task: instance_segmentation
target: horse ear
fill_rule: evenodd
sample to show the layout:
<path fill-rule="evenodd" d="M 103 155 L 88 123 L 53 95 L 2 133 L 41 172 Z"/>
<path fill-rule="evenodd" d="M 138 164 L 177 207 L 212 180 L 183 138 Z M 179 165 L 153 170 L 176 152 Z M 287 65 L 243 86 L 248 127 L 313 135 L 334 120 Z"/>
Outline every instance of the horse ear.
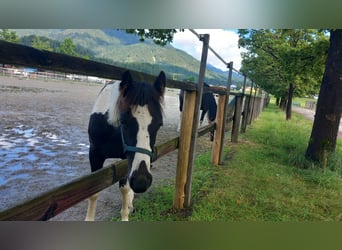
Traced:
<path fill-rule="evenodd" d="M 131 74 L 129 70 L 125 71 L 122 75 L 122 80 L 120 84 L 120 91 L 123 95 L 124 96 L 126 95 L 127 89 L 131 86 L 133 79 L 132 81 L 132 77 Z"/>
<path fill-rule="evenodd" d="M 154 86 L 160 95 L 161 96 L 163 96 L 165 91 L 166 79 L 165 73 L 162 71 L 161 71 L 154 84 Z"/>

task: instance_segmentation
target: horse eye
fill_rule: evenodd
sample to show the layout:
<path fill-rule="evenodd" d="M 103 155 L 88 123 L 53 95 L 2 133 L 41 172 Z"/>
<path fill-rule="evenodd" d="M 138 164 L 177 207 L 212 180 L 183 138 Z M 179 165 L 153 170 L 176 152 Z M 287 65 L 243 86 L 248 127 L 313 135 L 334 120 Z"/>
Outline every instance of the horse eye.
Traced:
<path fill-rule="evenodd" d="M 124 115 L 122 113 L 120 116 L 120 124 L 127 124 L 127 122 Z"/>
<path fill-rule="evenodd" d="M 126 125 L 127 123 L 128 122 L 124 119 L 120 119 L 120 124 L 122 125 Z"/>

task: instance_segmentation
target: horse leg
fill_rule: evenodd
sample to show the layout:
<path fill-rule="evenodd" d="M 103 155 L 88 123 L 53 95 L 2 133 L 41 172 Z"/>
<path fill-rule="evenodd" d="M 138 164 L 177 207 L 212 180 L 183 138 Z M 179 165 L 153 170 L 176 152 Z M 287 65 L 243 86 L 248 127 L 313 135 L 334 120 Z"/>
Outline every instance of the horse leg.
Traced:
<path fill-rule="evenodd" d="M 180 115 L 177 128 L 177 132 L 181 131 L 180 130 L 182 117 L 182 112 L 180 112 Z"/>
<path fill-rule="evenodd" d="M 124 221 L 128 221 L 129 213 L 133 211 L 133 205 L 134 193 L 129 184 L 128 180 L 126 179 L 124 180 L 120 181 L 119 186 L 120 184 L 120 190 L 122 194 L 122 201 L 121 216 L 121 220 Z"/>
<path fill-rule="evenodd" d="M 95 217 L 96 208 L 97 200 L 99 193 L 97 193 L 89 197 L 88 201 L 88 205 L 87 214 L 85 220 L 86 221 L 94 221 Z"/>
<path fill-rule="evenodd" d="M 203 123 L 204 118 L 206 114 L 207 110 L 203 109 L 201 113 L 200 120 L 200 125 L 199 123 L 200 127 L 201 127 Z"/>
<path fill-rule="evenodd" d="M 184 91 L 182 90 L 180 90 L 179 99 L 179 105 L 180 117 L 178 123 L 177 132 L 181 131 L 180 130 L 182 117 L 183 101 L 184 95 Z"/>
<path fill-rule="evenodd" d="M 214 139 L 214 131 L 210 131 L 209 135 L 210 137 L 210 141 L 213 141 Z M 216 121 L 214 120 L 210 120 L 209 116 L 207 116 L 209 126 L 210 125 L 212 124 Z"/>
<path fill-rule="evenodd" d="M 92 173 L 93 172 L 103 167 L 103 164 L 105 160 L 97 154 L 96 150 L 91 146 L 90 145 L 89 153 L 89 157 L 91 169 Z M 87 214 L 85 220 L 86 221 L 94 221 L 95 217 L 96 208 L 97 200 L 99 193 L 97 193 L 89 197 L 88 202 Z"/>

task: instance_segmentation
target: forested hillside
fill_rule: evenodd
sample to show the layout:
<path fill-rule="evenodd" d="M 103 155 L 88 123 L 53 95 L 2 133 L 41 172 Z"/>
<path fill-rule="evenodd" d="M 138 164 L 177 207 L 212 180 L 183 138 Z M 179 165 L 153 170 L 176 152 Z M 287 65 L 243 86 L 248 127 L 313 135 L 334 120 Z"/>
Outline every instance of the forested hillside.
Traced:
<path fill-rule="evenodd" d="M 157 74 L 160 70 L 164 70 L 170 79 L 185 80 L 197 81 L 200 62 L 185 52 L 168 45 L 164 47 L 155 44 L 150 40 L 145 40 L 145 42 L 140 42 L 138 36 L 127 34 L 124 30 L 109 29 L 105 30 L 85 29 L 78 30 L 72 29 L 46 29 L 42 30 L 34 29 L 22 29 L 15 30 L 20 38 L 20 43 L 30 46 L 32 46 L 32 40 L 36 37 L 43 41 L 48 41 L 53 51 L 67 38 L 71 39 L 76 46 L 76 52 L 81 56 L 94 60 L 128 68 L 152 74 Z M 227 73 L 208 65 L 205 81 L 210 84 L 219 85 L 226 85 L 227 81 Z M 234 73 L 233 80 L 233 85 L 241 86 L 243 80 L 241 76 Z"/>

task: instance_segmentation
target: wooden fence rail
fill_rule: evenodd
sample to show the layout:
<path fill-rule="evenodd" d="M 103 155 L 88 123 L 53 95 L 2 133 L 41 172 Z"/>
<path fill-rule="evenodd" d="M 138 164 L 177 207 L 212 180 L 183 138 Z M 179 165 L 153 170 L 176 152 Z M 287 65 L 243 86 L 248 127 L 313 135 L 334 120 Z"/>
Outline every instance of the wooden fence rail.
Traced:
<path fill-rule="evenodd" d="M 7 64 L 30 67 L 40 69 L 70 73 L 84 75 L 88 75 L 111 79 L 121 80 L 122 74 L 128 69 L 93 61 L 81 58 L 38 49 L 18 44 L 15 44 L 0 40 L 0 63 Z M 175 88 L 193 91 L 197 91 L 197 86 L 195 83 L 178 81 L 169 79 L 167 79 L 166 87 Z M 133 78 L 138 81 L 153 83 L 155 80 L 155 76 L 137 71 L 133 70 L 130 70 Z M 222 93 L 226 93 L 223 87 L 207 87 L 203 89 L 205 92 Z"/>

